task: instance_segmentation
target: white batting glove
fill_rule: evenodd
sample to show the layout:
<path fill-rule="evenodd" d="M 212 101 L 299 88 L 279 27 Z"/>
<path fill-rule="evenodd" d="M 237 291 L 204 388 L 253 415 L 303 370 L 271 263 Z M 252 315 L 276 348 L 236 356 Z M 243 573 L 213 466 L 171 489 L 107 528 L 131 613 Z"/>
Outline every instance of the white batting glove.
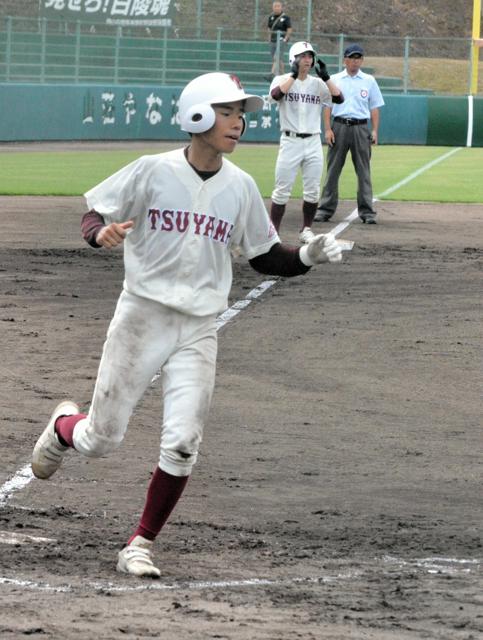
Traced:
<path fill-rule="evenodd" d="M 307 266 L 324 263 L 324 262 L 337 263 L 342 261 L 342 250 L 340 245 L 332 233 L 316 235 L 309 243 L 301 247 L 299 254 L 302 262 Z"/>

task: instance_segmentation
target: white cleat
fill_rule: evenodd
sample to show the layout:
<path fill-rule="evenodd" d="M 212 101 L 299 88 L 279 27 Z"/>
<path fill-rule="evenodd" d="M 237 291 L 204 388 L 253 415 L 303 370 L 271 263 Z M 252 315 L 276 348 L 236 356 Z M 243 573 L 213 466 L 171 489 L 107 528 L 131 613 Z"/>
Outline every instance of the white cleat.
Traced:
<path fill-rule="evenodd" d="M 140 577 L 160 578 L 160 570 L 152 563 L 151 555 L 152 541 L 146 539 L 141 536 L 137 535 L 128 546 L 125 547 L 119 552 L 118 557 L 117 571 Z"/>
<path fill-rule="evenodd" d="M 302 231 L 299 234 L 299 241 L 303 244 L 308 244 L 315 236 L 315 235 L 309 227 L 304 227 Z"/>
<path fill-rule="evenodd" d="M 52 414 L 47 426 L 39 438 L 34 448 L 32 456 L 32 471 L 35 477 L 41 479 L 47 479 L 55 473 L 61 464 L 68 447 L 61 445 L 55 432 L 55 422 L 59 417 L 67 415 L 74 415 L 80 412 L 78 405 L 70 401 L 63 401 L 57 406 Z"/>

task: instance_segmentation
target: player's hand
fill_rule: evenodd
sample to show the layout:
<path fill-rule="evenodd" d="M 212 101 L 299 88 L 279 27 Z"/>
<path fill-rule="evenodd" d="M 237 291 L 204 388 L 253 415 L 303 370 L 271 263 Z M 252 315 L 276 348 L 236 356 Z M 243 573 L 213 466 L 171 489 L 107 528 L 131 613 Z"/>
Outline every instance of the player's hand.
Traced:
<path fill-rule="evenodd" d="M 306 258 L 313 264 L 320 264 L 326 262 L 337 263 L 342 261 L 342 250 L 335 237 L 332 233 L 316 235 L 305 247 L 302 247 L 301 252 L 306 247 Z"/>
<path fill-rule="evenodd" d="M 325 140 L 328 145 L 328 146 L 332 147 L 335 142 L 335 135 L 332 129 L 327 129 L 324 134 Z"/>
<path fill-rule="evenodd" d="M 330 75 L 328 72 L 327 67 L 324 61 L 318 58 L 315 67 L 315 71 L 318 77 L 322 79 L 325 82 L 329 80 L 330 79 Z"/>
<path fill-rule="evenodd" d="M 299 61 L 295 59 L 291 66 L 291 70 L 290 75 L 295 79 L 297 79 L 299 74 Z"/>
<path fill-rule="evenodd" d="M 129 229 L 133 227 L 134 223 L 133 221 L 128 221 L 123 223 L 112 223 L 105 226 L 100 230 L 96 237 L 97 244 L 109 249 L 116 247 L 123 242 Z"/>

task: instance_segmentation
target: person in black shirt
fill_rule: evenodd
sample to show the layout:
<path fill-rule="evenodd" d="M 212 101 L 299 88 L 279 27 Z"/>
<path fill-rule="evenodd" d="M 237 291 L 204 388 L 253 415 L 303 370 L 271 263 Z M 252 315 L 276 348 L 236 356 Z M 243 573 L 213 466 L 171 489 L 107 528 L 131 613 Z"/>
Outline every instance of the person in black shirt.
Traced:
<path fill-rule="evenodd" d="M 282 3 L 278 1 L 274 1 L 272 7 L 272 14 L 269 16 L 267 25 L 268 31 L 268 37 L 270 44 L 270 50 L 272 61 L 271 78 L 284 73 L 284 63 L 283 59 L 284 49 L 284 45 L 289 41 L 292 31 L 291 18 L 284 13 Z M 280 40 L 279 51 L 279 55 L 277 55 L 277 46 L 278 40 Z"/>

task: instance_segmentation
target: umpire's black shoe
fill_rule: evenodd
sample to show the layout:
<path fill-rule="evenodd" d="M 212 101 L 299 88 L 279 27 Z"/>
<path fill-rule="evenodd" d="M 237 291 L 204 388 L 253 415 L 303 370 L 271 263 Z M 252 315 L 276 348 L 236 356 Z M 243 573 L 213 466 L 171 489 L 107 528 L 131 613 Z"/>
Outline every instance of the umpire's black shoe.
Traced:
<path fill-rule="evenodd" d="M 314 221 L 319 222 L 327 222 L 332 218 L 333 214 L 322 209 L 319 209 L 317 213 L 316 213 L 314 217 Z"/>
<path fill-rule="evenodd" d="M 370 224 L 373 225 L 377 224 L 375 218 L 371 217 L 361 217 L 362 222 L 366 224 Z"/>

